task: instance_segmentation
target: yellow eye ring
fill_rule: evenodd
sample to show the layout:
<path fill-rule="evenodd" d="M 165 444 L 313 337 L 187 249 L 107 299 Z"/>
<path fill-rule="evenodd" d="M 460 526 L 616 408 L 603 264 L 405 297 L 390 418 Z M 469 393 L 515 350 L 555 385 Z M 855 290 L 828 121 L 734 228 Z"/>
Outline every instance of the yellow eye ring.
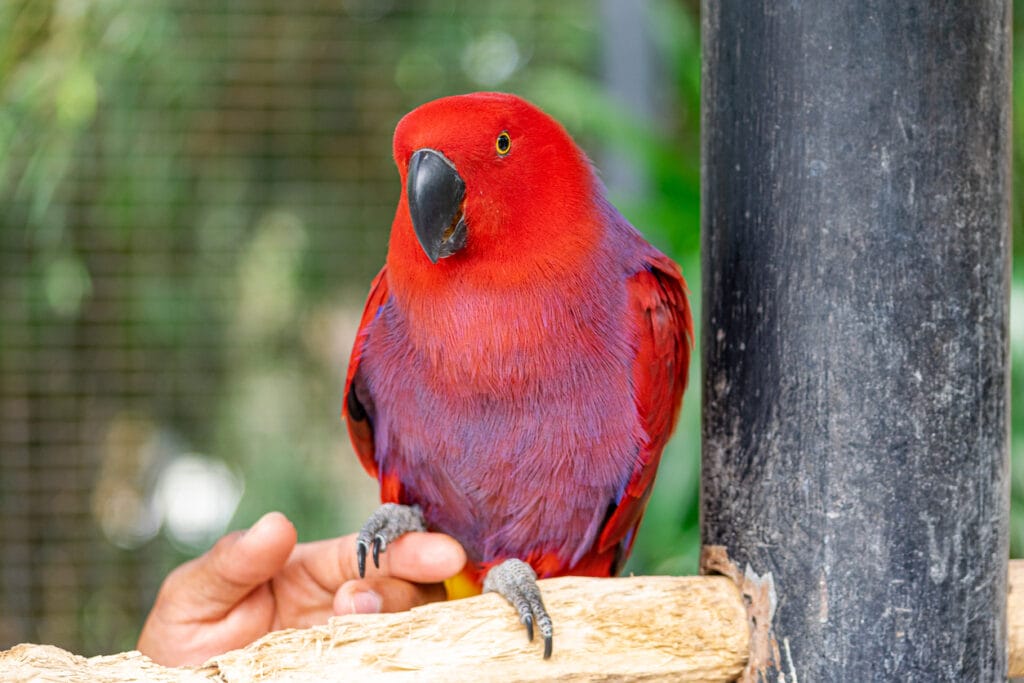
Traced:
<path fill-rule="evenodd" d="M 498 135 L 495 145 L 497 153 L 502 156 L 507 155 L 511 149 L 511 142 L 510 135 L 505 131 L 504 131 Z"/>

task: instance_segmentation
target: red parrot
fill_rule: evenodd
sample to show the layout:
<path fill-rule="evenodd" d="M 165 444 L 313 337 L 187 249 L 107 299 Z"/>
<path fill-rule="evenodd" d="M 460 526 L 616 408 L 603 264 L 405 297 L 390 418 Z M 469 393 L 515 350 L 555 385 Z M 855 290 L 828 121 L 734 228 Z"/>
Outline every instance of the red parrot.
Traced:
<path fill-rule="evenodd" d="M 686 382 L 694 329 L 679 266 L 648 243 L 606 199 L 604 188 L 588 160 L 561 125 L 532 104 L 510 94 L 478 93 L 439 99 L 420 106 L 398 122 L 392 149 L 403 187 L 392 227 L 386 263 L 372 284 L 349 364 L 343 412 L 353 445 L 365 469 L 379 480 L 383 505 L 364 526 L 357 544 L 362 567 L 371 546 L 373 559 L 403 532 L 427 528 L 450 534 L 464 545 L 469 559 L 464 575 L 482 589 L 498 591 L 516 607 L 532 641 L 535 622 L 545 639 L 545 658 L 552 652 L 552 626 L 536 585 L 536 578 L 563 575 L 612 576 L 622 569 L 651 492 L 660 456 L 674 426 Z"/>

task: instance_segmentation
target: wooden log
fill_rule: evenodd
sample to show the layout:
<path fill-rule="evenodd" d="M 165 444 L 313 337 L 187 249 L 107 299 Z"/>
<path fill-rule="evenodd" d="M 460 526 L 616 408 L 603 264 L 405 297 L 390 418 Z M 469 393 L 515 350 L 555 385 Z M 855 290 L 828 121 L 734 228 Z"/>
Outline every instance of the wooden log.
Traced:
<path fill-rule="evenodd" d="M 273 633 L 240 650 L 220 655 L 198 669 L 164 669 L 136 652 L 85 659 L 51 646 L 21 645 L 0 654 L 0 681 L 47 680 L 105 682 L 143 679 L 169 683 L 215 680 L 224 682 L 338 680 L 371 681 L 414 680 L 472 681 L 562 681 L 619 680 L 726 681 L 735 679 L 745 665 L 749 644 L 746 612 L 737 587 L 725 577 L 642 577 L 607 579 L 565 577 L 539 582 L 555 625 L 554 656 L 543 661 L 540 639 L 530 643 L 508 604 L 493 593 L 454 602 L 428 604 L 404 613 L 337 617 L 325 626 Z"/>
<path fill-rule="evenodd" d="M 206 683 L 219 680 L 215 668 L 174 668 L 161 666 L 138 652 L 133 651 L 112 655 L 87 658 L 73 654 L 52 645 L 20 644 L 0 654 L 0 679 L 6 683 L 35 683 L 41 681 L 59 681 L 63 683 L 105 683 L 119 681 L 145 681 L 149 683 Z"/>
<path fill-rule="evenodd" d="M 736 679 L 746 664 L 750 639 L 744 602 L 736 586 L 724 577 L 637 577 L 617 579 L 563 578 L 540 582 L 556 626 L 554 657 L 544 662 L 539 643 L 528 644 L 508 605 L 495 595 L 423 606 L 404 613 L 337 617 L 324 626 L 275 632 L 242 649 L 228 652 L 197 668 L 164 668 L 135 651 L 86 659 L 49 645 L 19 645 L 0 654 L 0 680 L 15 682 L 57 680 L 67 683 L 102 683 L 142 680 L 164 683 L 336 680 L 380 681 L 423 680 L 468 681 L 568 681 L 617 680 L 728 681 Z M 1007 614 L 1010 677 L 1024 676 L 1024 560 L 1010 562 Z"/>

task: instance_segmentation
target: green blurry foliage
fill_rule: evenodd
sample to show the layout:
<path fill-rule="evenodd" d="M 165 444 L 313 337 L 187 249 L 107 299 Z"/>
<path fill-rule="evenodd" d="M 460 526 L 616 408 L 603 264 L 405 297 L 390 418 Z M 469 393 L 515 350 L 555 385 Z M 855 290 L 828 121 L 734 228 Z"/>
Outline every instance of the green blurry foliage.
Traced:
<path fill-rule="evenodd" d="M 1013 114 L 1012 127 L 1014 136 L 1013 151 L 1013 184 L 1012 199 L 1013 233 L 1013 263 L 1010 320 L 1011 330 L 1011 500 L 1011 557 L 1024 558 L 1024 212 L 1024 191 L 1021 184 L 1024 180 L 1024 91 L 1024 0 L 1013 0 Z"/>
<path fill-rule="evenodd" d="M 0 270 L 0 392 L 26 407 L 24 456 L 5 450 L 5 462 L 24 457 L 22 470 L 49 482 L 62 472 L 61 513 L 40 502 L 19 533 L 42 561 L 27 569 L 28 599 L 0 594 L 0 638 L 52 642 L 85 653 L 130 649 L 157 583 L 170 568 L 203 549 L 165 532 L 150 538 L 117 511 L 143 508 L 167 459 L 188 451 L 225 461 L 245 484 L 233 527 L 248 525 L 269 509 L 284 511 L 306 541 L 353 530 L 376 505 L 377 487 L 356 462 L 339 417 L 344 367 L 370 280 L 382 263 L 398 189 L 390 138 L 398 118 L 425 99 L 490 87 L 521 92 L 543 67 L 589 72 L 598 50 L 597 18 L 586 2 L 407 0 L 294 0 L 7 0 L 0 5 Z M 18 603 L 35 630 L 9 636 L 4 606 Z M 116 439 L 126 425 L 146 425 L 137 439 Z M 137 507 L 111 505 L 107 492 L 124 493 Z M 69 539 L 92 550 L 69 563 Z M 145 458 L 140 451 L 156 442 L 170 445 Z M 110 529 L 128 530 L 119 540 Z"/>

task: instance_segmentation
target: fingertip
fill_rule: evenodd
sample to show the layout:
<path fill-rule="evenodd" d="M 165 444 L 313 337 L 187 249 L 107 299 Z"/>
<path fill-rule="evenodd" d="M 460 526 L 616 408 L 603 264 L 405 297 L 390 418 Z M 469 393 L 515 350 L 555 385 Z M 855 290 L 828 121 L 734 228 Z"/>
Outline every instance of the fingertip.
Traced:
<path fill-rule="evenodd" d="M 276 511 L 272 511 L 265 514 L 247 530 L 242 534 L 245 538 L 254 537 L 262 540 L 264 538 L 272 538 L 276 539 L 291 536 L 297 541 L 297 532 L 294 526 L 291 522 L 283 513 Z"/>
<path fill-rule="evenodd" d="M 430 602 L 443 600 L 447 597 L 443 584 L 415 584 L 393 577 L 382 576 L 366 579 L 356 579 L 348 581 L 336 592 L 332 607 L 334 615 L 363 614 L 403 611 Z"/>
<path fill-rule="evenodd" d="M 450 571 L 452 576 L 461 571 L 467 561 L 467 555 L 462 545 L 452 537 L 446 534 L 425 532 L 429 543 L 420 549 L 421 561 L 434 566 L 440 570 Z"/>
<path fill-rule="evenodd" d="M 431 532 L 415 532 L 406 535 L 395 541 L 389 548 L 390 574 L 422 583 L 440 582 L 453 576 L 462 570 L 467 561 L 466 552 L 458 541 L 446 534 Z"/>
<path fill-rule="evenodd" d="M 334 597 L 332 608 L 335 615 L 354 614 L 369 614 L 380 613 L 383 608 L 383 599 L 380 594 L 369 587 L 363 580 L 353 580 L 345 583 L 336 593 Z"/>
<path fill-rule="evenodd" d="M 239 552 L 247 555 L 252 554 L 269 555 L 277 558 L 277 563 L 283 563 L 296 544 L 298 539 L 295 527 L 285 515 L 277 511 L 266 513 L 239 538 Z"/>
<path fill-rule="evenodd" d="M 281 512 L 271 512 L 264 515 L 248 529 L 240 533 L 231 534 L 216 545 L 210 554 L 211 568 L 216 574 L 230 582 L 254 586 L 268 579 L 284 565 L 297 542 L 297 532 L 291 522 Z"/>

